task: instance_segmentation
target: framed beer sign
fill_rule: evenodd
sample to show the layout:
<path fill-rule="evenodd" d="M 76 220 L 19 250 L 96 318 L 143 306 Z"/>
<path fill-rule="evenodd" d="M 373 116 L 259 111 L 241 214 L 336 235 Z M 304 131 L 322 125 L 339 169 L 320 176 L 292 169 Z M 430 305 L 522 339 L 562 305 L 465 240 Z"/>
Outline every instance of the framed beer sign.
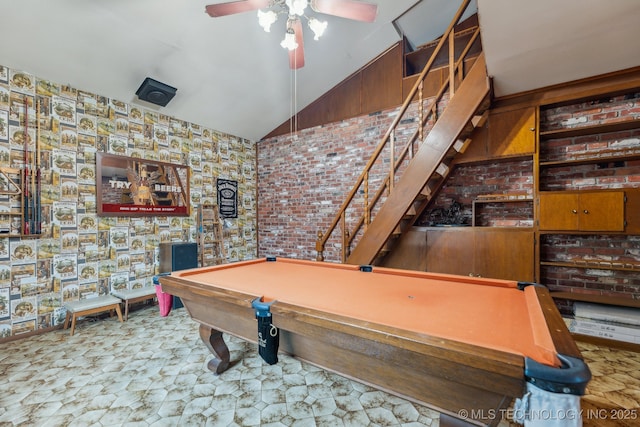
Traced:
<path fill-rule="evenodd" d="M 188 216 L 190 212 L 190 193 L 189 189 L 190 175 L 190 170 L 188 166 L 98 152 L 96 156 L 96 186 L 97 216 Z"/>

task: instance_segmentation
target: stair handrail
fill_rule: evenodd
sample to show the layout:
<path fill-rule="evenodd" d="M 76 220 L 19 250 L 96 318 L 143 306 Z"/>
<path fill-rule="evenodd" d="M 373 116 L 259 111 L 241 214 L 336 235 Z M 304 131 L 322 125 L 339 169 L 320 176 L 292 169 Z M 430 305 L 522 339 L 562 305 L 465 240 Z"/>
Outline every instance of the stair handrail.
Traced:
<path fill-rule="evenodd" d="M 331 222 L 325 234 L 318 230 L 316 245 L 317 261 L 324 261 L 324 249 L 327 242 L 339 223 L 343 222 L 342 235 L 341 262 L 346 262 L 350 244 L 358 233 L 350 233 L 345 229 L 346 219 L 346 213 L 361 185 L 365 183 L 365 211 L 357 223 L 356 230 L 368 223 L 367 217 L 370 212 L 368 197 L 368 174 L 389 142 L 393 137 L 394 133 L 414 99 L 415 95 L 419 92 L 419 104 L 423 104 L 422 89 L 424 80 L 431 70 L 438 55 L 441 51 L 447 40 L 453 40 L 455 27 L 472 0 L 464 0 L 444 33 L 438 42 L 431 56 L 421 72 L 394 119 L 376 147 L 369 160 Z M 437 102 L 444 94 L 452 79 L 451 78 L 459 67 L 474 41 L 479 33 L 479 27 L 456 62 L 450 48 L 449 63 L 450 73 L 430 105 L 430 114 L 426 116 L 422 115 L 418 128 L 409 140 L 398 159 L 391 162 L 390 171 L 383 180 L 373 200 L 377 202 L 387 189 L 391 190 L 393 183 L 391 177 L 406 155 L 408 149 L 413 143 L 429 117 L 434 114 Z"/>

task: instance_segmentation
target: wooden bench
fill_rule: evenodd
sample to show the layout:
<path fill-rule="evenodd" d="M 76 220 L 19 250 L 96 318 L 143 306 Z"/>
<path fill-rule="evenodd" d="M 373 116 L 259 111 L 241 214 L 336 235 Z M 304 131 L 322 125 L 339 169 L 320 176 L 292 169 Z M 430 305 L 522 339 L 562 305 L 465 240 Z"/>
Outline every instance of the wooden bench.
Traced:
<path fill-rule="evenodd" d="M 66 309 L 66 315 L 64 329 L 69 328 L 69 323 L 71 320 L 71 328 L 70 335 L 73 336 L 75 329 L 77 317 L 80 317 L 107 311 L 115 310 L 120 321 L 123 322 L 120 306 L 121 300 L 114 296 L 110 295 L 100 296 L 100 297 L 84 299 L 65 303 L 64 306 Z"/>
<path fill-rule="evenodd" d="M 125 310 L 124 315 L 124 320 L 128 319 L 129 308 L 129 304 L 143 301 L 156 298 L 156 293 L 155 286 L 147 286 L 145 287 L 128 290 L 122 290 L 112 291 L 112 295 L 122 300 L 124 303 Z"/>

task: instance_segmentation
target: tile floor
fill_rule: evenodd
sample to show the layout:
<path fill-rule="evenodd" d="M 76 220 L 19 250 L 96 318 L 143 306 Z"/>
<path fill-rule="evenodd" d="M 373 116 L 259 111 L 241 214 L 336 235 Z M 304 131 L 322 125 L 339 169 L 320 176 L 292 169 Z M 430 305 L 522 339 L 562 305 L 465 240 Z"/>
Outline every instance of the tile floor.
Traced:
<path fill-rule="evenodd" d="M 120 324 L 115 318 L 81 321 L 73 338 L 65 329 L 2 344 L 0 348 L 0 426 L 267 426 L 437 426 L 439 417 L 437 412 L 325 371 L 287 356 L 281 356 L 278 364 L 270 366 L 263 363 L 253 345 L 231 338 L 227 339 L 236 366 L 217 377 L 205 368 L 210 354 L 199 337 L 197 324 L 191 320 L 184 309 L 173 310 L 166 319 L 159 316 L 158 307 L 149 306 L 132 312 L 127 322 Z M 636 353 L 618 351 L 587 345 L 584 354 L 594 360 L 594 380 L 590 386 L 595 403 L 609 402 L 615 407 L 632 407 L 640 402 L 640 361 Z M 627 361 L 612 379 L 612 365 L 617 357 Z M 606 400 L 613 391 L 616 401 Z M 500 426 L 510 425 L 504 420 Z"/>

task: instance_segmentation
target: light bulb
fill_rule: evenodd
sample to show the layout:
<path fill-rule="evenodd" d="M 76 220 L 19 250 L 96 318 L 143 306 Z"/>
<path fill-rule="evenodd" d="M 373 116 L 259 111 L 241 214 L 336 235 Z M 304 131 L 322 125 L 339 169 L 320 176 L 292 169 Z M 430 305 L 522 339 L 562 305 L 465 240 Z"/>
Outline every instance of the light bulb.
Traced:
<path fill-rule="evenodd" d="M 296 41 L 295 33 L 293 29 L 289 28 L 286 33 L 284 38 L 281 43 L 281 46 L 291 51 L 291 50 L 295 50 L 298 46 L 297 42 Z"/>
<path fill-rule="evenodd" d="M 265 32 L 270 32 L 270 28 L 272 24 L 276 22 L 277 18 L 277 14 L 273 11 L 269 10 L 270 11 L 264 12 L 259 9 L 257 13 L 258 15 L 259 25 L 263 28 Z"/>
<path fill-rule="evenodd" d="M 289 13 L 293 15 L 295 15 L 302 16 L 307 6 L 308 2 L 307 0 L 286 0 L 286 3 L 289 9 Z"/>
<path fill-rule="evenodd" d="M 314 40 L 318 40 L 322 36 L 324 32 L 327 27 L 327 22 L 325 21 L 320 21 L 314 18 L 310 18 L 308 24 L 310 28 L 313 32 L 315 36 L 314 35 Z"/>

